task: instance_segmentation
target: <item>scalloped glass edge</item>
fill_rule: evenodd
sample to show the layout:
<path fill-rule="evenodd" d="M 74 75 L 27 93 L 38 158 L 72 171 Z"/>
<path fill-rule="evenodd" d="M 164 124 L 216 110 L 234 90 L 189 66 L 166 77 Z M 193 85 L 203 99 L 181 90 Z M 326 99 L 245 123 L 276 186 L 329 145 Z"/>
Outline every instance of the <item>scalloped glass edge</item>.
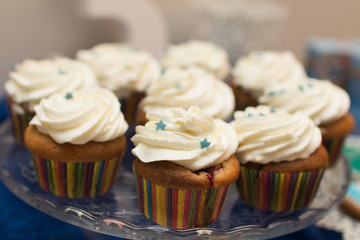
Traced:
<path fill-rule="evenodd" d="M 76 226 L 92 231 L 118 237 L 142 239 L 166 239 L 170 238 L 177 239 L 196 239 L 201 236 L 202 238 L 231 239 L 235 237 L 242 239 L 261 239 L 277 237 L 297 231 L 312 225 L 321 219 L 336 207 L 345 196 L 351 177 L 348 161 L 342 156 L 331 170 L 337 171 L 343 171 L 344 178 L 340 191 L 336 193 L 334 198 L 330 204 L 324 208 L 308 208 L 301 210 L 301 214 L 295 217 L 287 217 L 271 223 L 265 226 L 257 225 L 243 225 L 226 230 L 209 227 L 189 229 L 184 230 L 169 228 L 155 224 L 144 227 L 138 226 L 130 222 L 115 218 L 106 218 L 89 213 L 80 208 L 68 205 L 61 205 L 52 199 L 47 197 L 47 193 L 38 194 L 33 192 L 19 182 L 14 179 L 9 170 L 3 167 L 2 162 L 7 160 L 3 152 L 0 157 L 0 179 L 9 190 L 19 198 L 31 206 L 53 217 Z M 2 140 L 0 152 L 13 148 L 15 144 L 9 129 L 10 127 L 8 119 L 0 127 L 0 136 Z M 313 202 L 316 202 L 317 196 L 316 196 Z M 322 181 L 320 188 L 324 182 Z"/>

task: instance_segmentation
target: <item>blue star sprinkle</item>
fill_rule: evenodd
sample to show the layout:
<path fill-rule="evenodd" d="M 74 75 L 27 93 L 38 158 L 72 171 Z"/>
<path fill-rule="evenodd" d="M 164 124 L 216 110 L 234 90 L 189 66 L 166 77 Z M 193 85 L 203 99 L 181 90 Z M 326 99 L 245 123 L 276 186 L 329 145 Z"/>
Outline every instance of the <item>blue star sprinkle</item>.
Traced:
<path fill-rule="evenodd" d="M 161 75 L 164 75 L 165 73 L 165 68 L 162 68 L 161 71 Z"/>
<path fill-rule="evenodd" d="M 254 116 L 252 113 L 248 113 L 247 118 L 250 118 Z"/>
<path fill-rule="evenodd" d="M 262 113 L 258 114 L 263 117 L 267 116 L 266 115 Z"/>
<path fill-rule="evenodd" d="M 299 90 L 303 92 L 304 92 L 305 89 L 304 88 L 302 85 L 299 85 Z"/>
<path fill-rule="evenodd" d="M 268 95 L 271 97 L 276 95 L 276 92 L 272 91 L 270 91 Z"/>
<path fill-rule="evenodd" d="M 156 131 L 160 130 L 165 131 L 165 127 L 168 125 L 164 124 L 163 120 L 161 120 L 157 123 L 155 123 L 156 125 Z"/>
<path fill-rule="evenodd" d="M 272 107 L 271 106 L 270 111 L 271 113 L 275 113 L 276 111 L 276 109 Z"/>
<path fill-rule="evenodd" d="M 58 70 L 58 74 L 63 75 L 67 73 L 64 71 L 65 70 L 60 69 Z"/>
<path fill-rule="evenodd" d="M 15 63 L 11 63 L 10 66 L 10 67 L 13 71 L 14 69 L 15 71 L 16 65 Z"/>
<path fill-rule="evenodd" d="M 209 147 L 211 143 L 209 142 L 208 142 L 207 138 L 204 138 L 204 140 L 200 141 L 201 149 L 208 148 Z"/>
<path fill-rule="evenodd" d="M 311 88 L 315 87 L 314 86 L 312 83 L 308 83 L 308 87 Z"/>
<path fill-rule="evenodd" d="M 176 84 L 175 88 L 178 90 L 182 89 L 182 86 L 180 84 Z"/>
<path fill-rule="evenodd" d="M 67 92 L 65 96 L 63 97 L 67 100 L 73 99 L 73 96 L 71 92 Z"/>

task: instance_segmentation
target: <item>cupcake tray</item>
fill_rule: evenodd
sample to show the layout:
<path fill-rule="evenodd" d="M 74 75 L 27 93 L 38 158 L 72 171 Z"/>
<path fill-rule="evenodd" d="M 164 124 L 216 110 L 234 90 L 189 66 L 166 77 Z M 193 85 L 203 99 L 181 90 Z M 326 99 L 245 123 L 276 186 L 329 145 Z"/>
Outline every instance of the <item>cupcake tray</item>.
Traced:
<path fill-rule="evenodd" d="M 333 168 L 326 171 L 316 196 L 311 205 L 306 209 L 290 213 L 276 213 L 260 211 L 246 205 L 238 199 L 238 194 L 235 184 L 231 188 L 218 221 L 206 227 L 182 230 L 165 227 L 153 223 L 146 218 L 139 209 L 134 178 L 131 168 L 131 156 L 128 150 L 115 183 L 107 194 L 91 199 L 67 199 L 54 196 L 44 192 L 37 184 L 35 173 L 30 155 L 26 148 L 17 146 L 11 133 L 8 119 L 0 125 L 0 178 L 10 191 L 31 206 L 53 217 L 85 229 L 109 235 L 132 239 L 219 239 L 266 239 L 285 235 L 305 228 L 315 223 L 329 213 L 344 197 L 350 181 L 350 170 L 347 162 L 342 156 Z"/>

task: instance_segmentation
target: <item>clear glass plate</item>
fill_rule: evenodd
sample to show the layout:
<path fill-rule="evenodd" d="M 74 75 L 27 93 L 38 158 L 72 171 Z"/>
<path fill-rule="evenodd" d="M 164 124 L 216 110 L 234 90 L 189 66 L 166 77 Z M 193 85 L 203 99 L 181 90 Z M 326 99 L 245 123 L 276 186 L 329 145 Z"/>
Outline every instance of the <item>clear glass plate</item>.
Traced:
<path fill-rule="evenodd" d="M 164 227 L 153 223 L 147 219 L 138 208 L 134 179 L 131 170 L 131 161 L 129 151 L 121 167 L 115 184 L 107 194 L 93 199 L 83 199 L 79 200 L 59 198 L 43 192 L 37 184 L 34 170 L 30 155 L 26 149 L 22 147 L 15 146 L 14 140 L 10 132 L 10 125 L 8 119 L 0 127 L 0 179 L 15 195 L 30 205 L 53 217 L 74 225 L 97 232 L 125 238 L 138 239 L 175 239 L 180 238 L 195 239 L 200 236 L 206 239 L 262 239 L 280 236 L 305 228 L 315 223 L 331 211 L 344 197 L 350 180 L 350 173 L 347 161 L 342 157 L 333 168 L 326 171 L 316 196 L 309 208 L 291 213 L 276 213 L 260 211 L 247 206 L 239 200 L 236 187 L 232 186 L 222 213 L 216 222 L 204 228 L 181 230 Z"/>

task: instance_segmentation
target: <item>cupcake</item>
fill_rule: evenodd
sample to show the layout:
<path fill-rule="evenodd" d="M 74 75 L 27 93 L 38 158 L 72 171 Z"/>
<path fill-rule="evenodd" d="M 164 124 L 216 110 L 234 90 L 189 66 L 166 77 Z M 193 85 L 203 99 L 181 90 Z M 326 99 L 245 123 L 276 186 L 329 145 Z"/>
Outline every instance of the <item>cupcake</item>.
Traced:
<path fill-rule="evenodd" d="M 25 132 L 25 144 L 32 155 L 38 182 L 42 189 L 57 196 L 69 198 L 81 198 L 94 197 L 106 193 L 111 186 L 115 179 L 126 147 L 126 139 L 124 134 L 128 127 L 123 115 L 120 110 L 120 103 L 114 94 L 109 90 L 97 86 L 88 89 L 70 92 L 57 93 L 41 100 L 39 104 L 35 106 L 35 116 L 30 122 Z"/>
<path fill-rule="evenodd" d="M 176 45 L 172 45 L 168 46 L 161 60 L 161 63 L 164 68 L 173 68 L 173 67 L 185 69 L 194 66 L 200 67 L 212 73 L 220 79 L 225 80 L 228 75 L 230 71 L 231 66 L 229 62 L 229 58 L 227 52 L 223 49 L 211 42 L 194 40 L 193 40 Z"/>
<path fill-rule="evenodd" d="M 290 83 L 290 82 L 269 87 L 265 90 L 264 95 L 258 99 L 261 103 L 293 113 L 297 111 L 301 111 L 312 119 L 314 122 L 321 130 L 323 142 L 329 152 L 330 166 L 334 164 L 340 155 L 344 140 L 349 133 L 354 129 L 355 123 L 351 113 L 349 113 L 350 103 L 350 99 L 346 91 L 329 81 L 314 79 L 307 79 L 302 83 Z"/>
<path fill-rule="evenodd" d="M 239 174 L 239 163 L 234 155 L 237 145 L 235 132 L 229 124 L 219 119 L 214 119 L 200 110 L 196 105 L 186 110 L 182 108 L 171 108 L 160 111 L 152 111 L 147 113 L 148 121 L 145 126 L 136 126 L 136 133 L 132 139 L 136 147 L 132 151 L 136 157 L 133 166 L 137 188 L 139 207 L 146 217 L 158 224 L 174 228 L 185 229 L 204 226 L 216 221 L 221 211 L 231 184 L 235 182 Z"/>
<path fill-rule="evenodd" d="M 179 107 L 188 108 L 193 105 L 197 105 L 207 114 L 214 118 L 218 118 L 224 120 L 228 120 L 231 116 L 234 110 L 235 104 L 234 96 L 231 89 L 227 84 L 215 77 L 215 75 L 201 68 L 195 67 L 191 67 L 187 69 L 173 68 L 167 69 L 158 81 L 153 83 L 147 90 L 145 98 L 139 103 L 139 118 L 138 123 L 143 124 L 148 120 L 145 117 L 145 113 L 149 111 L 163 111 L 163 109 L 171 107 Z"/>
<path fill-rule="evenodd" d="M 328 155 L 321 143 L 321 133 L 319 128 L 307 116 L 300 112 L 290 114 L 281 110 L 262 105 L 255 107 L 248 107 L 243 111 L 236 111 L 234 114 L 234 120 L 231 125 L 237 133 L 238 147 L 236 151 L 236 155 L 240 163 L 240 175 L 237 182 L 241 200 L 249 205 L 261 210 L 279 212 L 299 210 L 308 206 L 313 199 L 316 193 L 324 172 L 328 164 Z"/>
<path fill-rule="evenodd" d="M 144 95 L 144 92 L 149 85 L 159 77 L 161 72 L 159 63 L 151 54 L 144 50 L 122 43 L 101 43 L 90 49 L 83 50 L 79 50 L 76 55 L 76 58 L 87 64 L 93 69 L 99 80 L 99 84 L 103 87 L 113 91 L 122 102 L 123 112 L 128 123 L 133 123 L 135 118 L 136 110 L 137 105 Z"/>
<path fill-rule="evenodd" d="M 7 95 L 9 115 L 11 119 L 12 129 L 16 141 L 20 146 L 24 145 L 24 132 L 30 120 L 34 115 L 34 106 L 39 103 L 42 98 L 47 97 L 56 92 L 62 92 L 66 90 L 71 91 L 82 89 L 97 85 L 97 80 L 95 75 L 91 69 L 84 63 L 66 58 L 56 58 L 54 59 L 47 59 L 38 61 L 34 60 L 26 60 L 19 64 L 14 65 L 14 69 L 9 75 L 9 79 L 5 84 L 5 90 Z"/>
<path fill-rule="evenodd" d="M 236 99 L 236 110 L 242 110 L 249 106 L 254 106 L 258 105 L 258 99 L 262 94 L 265 88 L 270 85 L 276 85 L 285 82 L 298 82 L 303 80 L 306 75 L 304 68 L 291 52 L 255 51 L 244 57 L 239 59 L 232 71 L 233 78 L 230 83 Z"/>

